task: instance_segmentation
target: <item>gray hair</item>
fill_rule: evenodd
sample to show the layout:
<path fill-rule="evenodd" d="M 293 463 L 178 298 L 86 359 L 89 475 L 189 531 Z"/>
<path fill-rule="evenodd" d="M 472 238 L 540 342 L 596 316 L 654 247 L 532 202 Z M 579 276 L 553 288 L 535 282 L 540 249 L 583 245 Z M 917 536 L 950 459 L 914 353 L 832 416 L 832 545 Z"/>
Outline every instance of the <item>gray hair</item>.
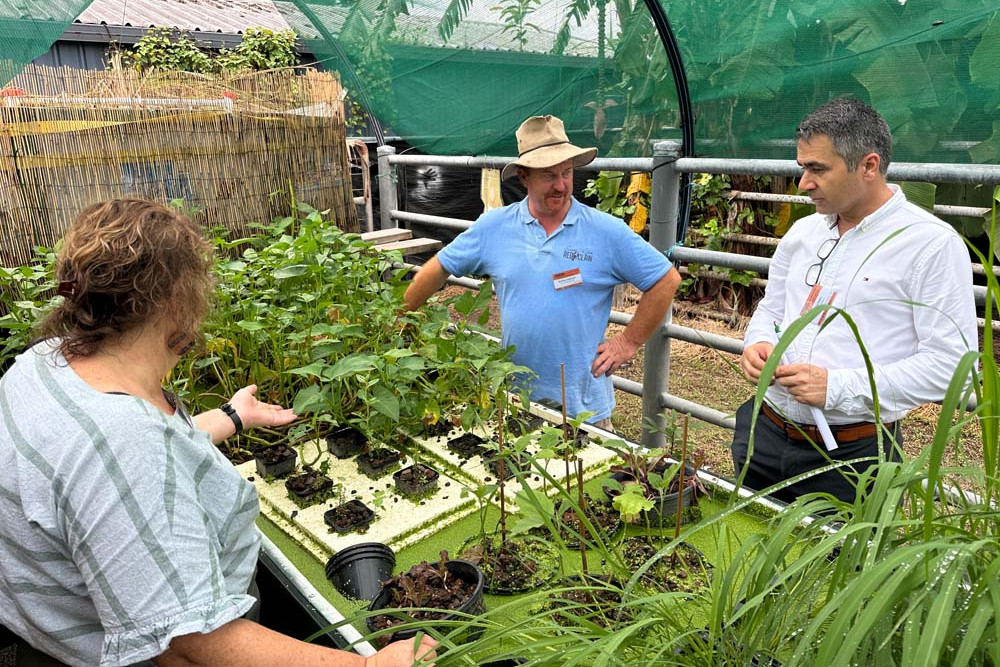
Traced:
<path fill-rule="evenodd" d="M 892 137 L 888 126 L 883 118 L 871 107 L 857 100 L 850 98 L 838 98 L 821 106 L 807 116 L 796 129 L 796 140 L 809 142 L 815 135 L 825 135 L 829 137 L 837 154 L 844 159 L 849 169 L 854 170 L 865 156 L 874 152 L 880 156 L 879 171 L 884 176 L 892 157 Z"/>

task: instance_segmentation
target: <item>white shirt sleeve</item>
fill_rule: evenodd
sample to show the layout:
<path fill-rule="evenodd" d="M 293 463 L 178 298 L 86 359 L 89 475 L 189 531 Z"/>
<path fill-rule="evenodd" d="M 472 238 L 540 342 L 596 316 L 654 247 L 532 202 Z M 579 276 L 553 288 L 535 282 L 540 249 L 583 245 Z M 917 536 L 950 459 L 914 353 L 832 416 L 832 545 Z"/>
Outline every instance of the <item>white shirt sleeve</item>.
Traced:
<path fill-rule="evenodd" d="M 962 239 L 958 235 L 950 234 L 941 239 L 934 248 L 928 248 L 906 278 L 909 283 L 913 316 L 912 324 L 917 343 L 916 353 L 894 362 L 875 366 L 874 375 L 880 406 L 885 410 L 906 411 L 929 402 L 940 400 L 950 383 L 961 358 L 967 353 L 978 351 L 978 331 L 974 300 L 971 295 L 972 275 L 968 252 Z M 860 416 L 871 415 L 874 405 L 874 396 L 867 368 L 830 369 L 828 376 L 826 408 Z"/>

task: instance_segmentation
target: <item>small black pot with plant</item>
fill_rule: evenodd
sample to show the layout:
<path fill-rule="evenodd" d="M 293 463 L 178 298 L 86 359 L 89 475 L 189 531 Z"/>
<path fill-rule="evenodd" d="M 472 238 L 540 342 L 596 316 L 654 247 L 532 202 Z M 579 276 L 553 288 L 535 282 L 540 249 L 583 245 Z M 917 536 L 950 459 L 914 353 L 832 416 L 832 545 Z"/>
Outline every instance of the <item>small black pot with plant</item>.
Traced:
<path fill-rule="evenodd" d="M 280 478 L 292 472 L 296 466 L 298 455 L 295 449 L 284 444 L 262 446 L 256 450 L 254 456 L 258 475 L 264 478 Z"/>
<path fill-rule="evenodd" d="M 496 595 L 512 595 L 549 585 L 555 575 L 560 559 L 558 550 L 546 540 L 530 537 L 515 537 L 504 540 L 498 535 L 470 539 L 463 546 L 462 557 L 478 565 L 483 572 L 486 592 Z"/>
<path fill-rule="evenodd" d="M 504 421 L 504 426 L 508 434 L 516 438 L 539 429 L 546 424 L 545 420 L 540 417 L 527 413 L 509 414 Z"/>
<path fill-rule="evenodd" d="M 463 459 L 468 459 L 474 456 L 484 454 L 488 449 L 485 445 L 488 441 L 484 438 L 474 433 L 467 432 L 448 440 L 447 444 L 447 448 L 458 456 Z"/>
<path fill-rule="evenodd" d="M 580 520 L 576 505 L 564 506 L 561 511 L 557 512 L 557 519 L 555 523 L 559 530 L 560 537 L 565 543 L 568 548 L 579 548 L 581 535 L 585 545 L 596 540 L 606 542 L 621 529 L 622 525 L 621 515 L 607 502 L 596 500 L 586 493 L 584 503 L 584 515 L 597 532 L 596 536 L 592 534 L 586 523 Z M 530 533 L 539 536 L 548 535 L 548 530 L 544 525 L 531 529 Z"/>
<path fill-rule="evenodd" d="M 421 562 L 408 570 L 385 581 L 381 590 L 368 607 L 370 612 L 384 612 L 367 617 L 368 628 L 375 633 L 415 621 L 421 622 L 421 627 L 432 625 L 434 621 L 451 621 L 481 614 L 486 610 L 483 596 L 484 582 L 481 570 L 471 562 L 460 559 L 449 559 L 447 551 L 441 551 L 439 563 Z M 375 638 L 381 646 L 393 641 L 415 637 L 420 628 L 414 627 L 400 630 Z M 468 625 L 467 638 L 475 641 L 483 632 L 472 620 Z"/>
<path fill-rule="evenodd" d="M 375 518 L 375 512 L 361 501 L 356 498 L 324 512 L 324 521 L 331 529 L 339 533 L 364 532 Z"/>
<path fill-rule="evenodd" d="M 446 437 L 450 434 L 457 428 L 452 419 L 444 417 L 433 422 L 427 421 L 423 422 L 422 435 L 426 438 L 434 438 L 438 439 Z"/>
<path fill-rule="evenodd" d="M 333 494 L 335 485 L 331 478 L 309 467 L 304 467 L 300 473 L 287 478 L 285 482 L 286 489 L 289 493 L 290 498 L 302 507 L 308 507 L 328 498 Z"/>
<path fill-rule="evenodd" d="M 712 567 L 698 549 L 684 542 L 680 542 L 672 550 L 652 563 L 644 573 L 641 580 L 644 585 L 667 592 L 677 592 L 696 593 L 707 589 L 710 584 Z M 659 549 L 643 536 L 634 536 L 624 540 L 619 551 L 626 566 L 634 572 L 659 553 Z"/>
<path fill-rule="evenodd" d="M 553 611 L 553 618 L 563 626 L 573 626 L 581 621 L 608 628 L 631 622 L 634 616 L 633 610 L 622 604 L 624 595 L 622 582 L 612 575 L 600 574 L 583 574 L 572 576 L 562 580 L 550 599 L 549 606 Z"/>
<path fill-rule="evenodd" d="M 440 475 L 433 467 L 419 463 L 414 464 L 397 471 L 392 475 L 398 492 L 407 497 L 416 497 L 428 495 L 436 489 Z"/>
<path fill-rule="evenodd" d="M 682 471 L 679 463 L 672 461 L 667 453 L 647 453 L 637 450 L 618 450 L 623 462 L 612 466 L 608 478 L 601 484 L 605 494 L 612 499 L 626 521 L 658 528 L 673 526 L 681 503 L 680 513 L 681 523 L 688 523 L 701 517 L 697 505 L 699 496 L 708 493 L 697 474 L 697 470 L 704 458 L 704 454 L 696 453 L 693 465 L 686 464 Z"/>
<path fill-rule="evenodd" d="M 400 464 L 404 457 L 402 453 L 396 450 L 385 447 L 376 447 L 365 452 L 358 456 L 356 460 L 360 471 L 369 477 L 374 479 L 378 479 L 397 468 Z"/>
<path fill-rule="evenodd" d="M 506 452 L 503 456 L 503 471 L 504 479 L 508 480 L 516 478 L 519 473 L 527 473 L 531 468 L 531 455 L 525 451 L 519 452 Z M 498 452 L 494 451 L 486 455 L 486 465 L 488 470 L 499 479 L 501 473 L 501 466 L 500 464 L 501 456 Z"/>
<path fill-rule="evenodd" d="M 332 431 L 326 436 L 326 440 L 328 451 L 337 458 L 343 459 L 350 458 L 364 451 L 368 444 L 368 439 L 366 435 L 352 426 L 341 426 Z"/>

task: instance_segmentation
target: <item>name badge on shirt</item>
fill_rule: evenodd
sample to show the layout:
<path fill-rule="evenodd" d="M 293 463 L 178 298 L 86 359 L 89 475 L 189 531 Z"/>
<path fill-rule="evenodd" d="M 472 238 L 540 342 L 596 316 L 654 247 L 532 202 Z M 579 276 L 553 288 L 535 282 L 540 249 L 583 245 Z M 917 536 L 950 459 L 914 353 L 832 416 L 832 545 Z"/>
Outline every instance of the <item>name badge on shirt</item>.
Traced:
<path fill-rule="evenodd" d="M 836 296 L 836 291 L 824 286 L 820 284 L 816 284 L 812 288 L 800 312 L 800 316 L 806 313 L 817 305 L 822 304 L 832 305 Z M 830 311 L 824 311 L 820 316 L 816 324 L 821 326 Z"/>
<path fill-rule="evenodd" d="M 553 282 L 555 290 L 561 290 L 584 284 L 583 283 L 581 272 L 579 268 L 573 269 L 553 274 Z"/>

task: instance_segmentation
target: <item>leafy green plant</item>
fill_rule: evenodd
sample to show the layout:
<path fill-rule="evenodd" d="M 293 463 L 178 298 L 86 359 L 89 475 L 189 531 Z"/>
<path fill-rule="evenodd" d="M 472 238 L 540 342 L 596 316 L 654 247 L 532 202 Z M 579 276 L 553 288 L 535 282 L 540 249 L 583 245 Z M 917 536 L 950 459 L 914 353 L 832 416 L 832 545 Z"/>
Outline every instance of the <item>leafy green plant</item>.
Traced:
<path fill-rule="evenodd" d="M 336 425 L 352 425 L 374 442 L 396 447 L 407 434 L 419 431 L 427 419 L 434 421 L 459 409 L 466 429 L 493 418 L 497 407 L 493 398 L 517 372 L 527 371 L 509 361 L 509 353 L 469 328 L 471 318 L 489 302 L 490 290 L 465 294 L 449 303 L 432 304 L 418 313 L 403 312 L 404 272 L 391 268 L 402 257 L 377 251 L 355 234 L 345 234 L 312 207 L 296 203 L 294 216 L 283 217 L 260 229 L 260 237 L 225 243 L 229 249 L 243 248 L 240 256 L 219 262 L 217 309 L 206 326 L 206 355 L 191 360 L 189 372 L 195 378 L 188 390 L 218 395 L 253 380 L 261 386 L 261 394 L 281 403 L 291 402 L 317 435 Z M 462 318 L 457 325 L 451 321 L 447 305 L 452 305 Z"/>
<path fill-rule="evenodd" d="M 731 201 L 727 193 L 733 188 L 731 177 L 727 175 L 697 174 L 692 182 L 692 215 L 688 238 L 684 240 L 689 246 L 724 252 L 726 236 L 748 228 L 770 230 L 776 227 L 778 220 L 776 215 L 770 211 Z M 756 272 L 713 266 L 712 270 L 724 274 L 729 282 L 747 287 L 756 276 Z M 700 265 L 689 265 L 688 270 L 691 275 L 689 282 L 681 287 L 688 294 L 699 275 Z M 770 177 L 753 177 L 754 187 L 766 189 L 770 183 Z"/>
<path fill-rule="evenodd" d="M 123 62 L 126 66 L 142 71 L 181 71 L 199 73 L 214 73 L 222 71 L 255 70 L 265 70 L 297 65 L 299 60 L 295 48 L 296 36 L 291 30 L 277 31 L 259 27 L 251 27 L 244 31 L 240 44 L 235 49 L 223 49 L 217 54 L 198 45 L 188 33 L 172 28 L 152 28 L 128 51 L 123 51 Z"/>
<path fill-rule="evenodd" d="M 52 249 L 36 247 L 34 260 L 27 266 L 8 268 L 0 267 L 0 327 L 4 332 L 3 346 L 0 350 L 0 371 L 5 371 L 13 361 L 15 356 L 25 350 L 33 340 L 33 327 L 55 304 L 55 284 L 54 275 L 56 252 Z"/>
<path fill-rule="evenodd" d="M 603 482 L 604 487 L 618 493 L 613 500 L 613 506 L 620 511 L 627 520 L 653 508 L 653 501 L 658 498 L 680 492 L 681 476 L 681 463 L 672 460 L 668 453 L 645 452 L 625 446 L 616 446 L 612 442 L 604 445 L 618 452 L 622 462 L 611 465 L 610 473 L 620 473 L 625 481 L 620 481 L 612 476 Z M 687 470 L 683 480 L 685 487 L 691 487 L 696 495 L 707 495 L 707 489 L 696 475 Z M 692 465 L 692 470 L 697 470 L 704 461 L 704 454 L 696 455 Z"/>
<path fill-rule="evenodd" d="M 222 49 L 214 63 L 217 68 L 223 70 L 249 70 L 256 71 L 295 66 L 299 61 L 296 49 L 296 34 L 290 30 L 275 31 L 260 27 L 252 27 L 246 29 L 239 45 L 234 49 Z"/>
<path fill-rule="evenodd" d="M 211 58 L 206 50 L 202 48 L 187 34 L 174 28 L 150 28 L 131 50 L 123 53 L 123 63 L 127 66 L 145 72 L 156 70 L 204 73 L 212 71 Z"/>
<path fill-rule="evenodd" d="M 498 11 L 504 23 L 503 31 L 512 33 L 514 42 L 518 45 L 520 50 L 524 50 L 528 43 L 528 35 L 530 31 L 541 32 L 540 28 L 527 20 L 531 13 L 535 11 L 541 4 L 541 0 L 502 0 L 497 6 L 490 7 L 494 11 Z"/>
<path fill-rule="evenodd" d="M 595 179 L 589 179 L 583 193 L 587 196 L 598 198 L 596 207 L 600 210 L 622 219 L 634 213 L 636 209 L 635 205 L 629 203 L 626 192 L 627 183 L 624 172 L 601 171 Z"/>

